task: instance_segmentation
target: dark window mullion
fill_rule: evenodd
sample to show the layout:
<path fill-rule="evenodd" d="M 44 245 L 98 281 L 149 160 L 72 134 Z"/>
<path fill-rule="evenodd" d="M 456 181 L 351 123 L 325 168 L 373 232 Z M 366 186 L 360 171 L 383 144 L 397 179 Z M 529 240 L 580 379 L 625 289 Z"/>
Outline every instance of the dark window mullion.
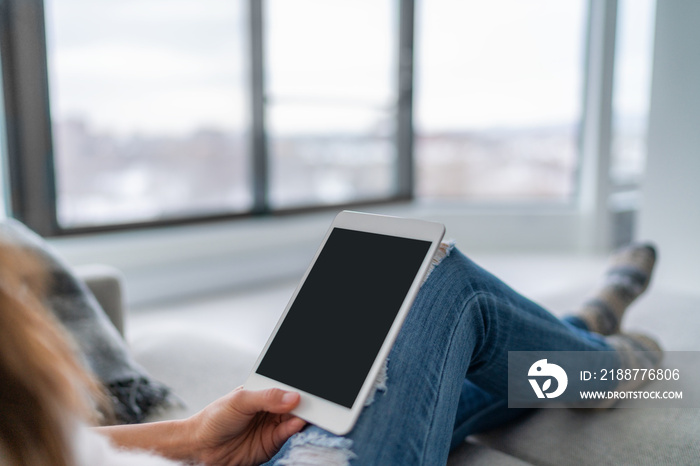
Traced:
<path fill-rule="evenodd" d="M 254 197 L 252 211 L 258 214 L 266 213 L 270 210 L 269 203 L 269 180 L 267 138 L 265 123 L 265 93 L 264 70 L 264 25 L 264 9 L 263 0 L 249 0 L 250 52 L 251 80 L 250 84 L 251 96 L 251 148 L 250 153 L 252 157 L 253 193 Z"/>
<path fill-rule="evenodd" d="M 34 230 L 43 235 L 55 234 L 58 230 L 56 211 L 56 197 L 48 87 L 46 41 L 44 23 L 44 6 L 42 0 L 9 0 L 2 3 L 2 52 L 8 158 L 11 189 L 11 215 L 21 220 Z"/>
<path fill-rule="evenodd" d="M 414 16 L 415 4 L 414 0 L 401 0 L 399 4 L 398 70 L 397 89 L 396 149 L 397 153 L 396 194 L 399 198 L 412 198 L 414 194 L 414 139 L 413 116 L 413 83 L 414 51 Z"/>

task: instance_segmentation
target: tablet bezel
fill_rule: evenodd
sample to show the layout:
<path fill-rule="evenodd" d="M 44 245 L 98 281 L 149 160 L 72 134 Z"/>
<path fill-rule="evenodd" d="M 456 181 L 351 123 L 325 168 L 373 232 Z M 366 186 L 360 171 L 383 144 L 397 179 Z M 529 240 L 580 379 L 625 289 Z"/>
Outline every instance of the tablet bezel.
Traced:
<path fill-rule="evenodd" d="M 348 211 L 343 211 L 337 215 L 326 233 L 320 246 L 266 343 L 244 385 L 245 389 L 256 390 L 271 388 L 279 388 L 300 393 L 301 401 L 299 405 L 292 413 L 297 416 L 328 431 L 338 435 L 344 435 L 352 429 L 359 415 L 394 342 L 420 287 L 445 232 L 445 225 L 427 221 Z M 317 260 L 334 228 L 339 228 L 411 239 L 427 241 L 431 244 L 373 363 L 351 408 L 348 408 L 257 373 L 255 373 Z"/>

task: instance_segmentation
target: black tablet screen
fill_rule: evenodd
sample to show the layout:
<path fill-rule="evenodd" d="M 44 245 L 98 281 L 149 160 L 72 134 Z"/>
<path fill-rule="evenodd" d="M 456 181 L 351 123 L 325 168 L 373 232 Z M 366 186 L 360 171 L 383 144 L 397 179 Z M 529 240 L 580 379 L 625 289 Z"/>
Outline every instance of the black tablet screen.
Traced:
<path fill-rule="evenodd" d="M 349 408 L 353 403 L 426 255 L 431 243 L 426 241 L 334 228 L 256 372 L 260 374 Z"/>

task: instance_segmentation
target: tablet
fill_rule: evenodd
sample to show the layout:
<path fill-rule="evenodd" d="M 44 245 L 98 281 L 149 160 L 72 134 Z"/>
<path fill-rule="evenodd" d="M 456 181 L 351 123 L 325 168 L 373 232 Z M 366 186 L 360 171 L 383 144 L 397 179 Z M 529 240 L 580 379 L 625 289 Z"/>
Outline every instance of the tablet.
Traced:
<path fill-rule="evenodd" d="M 351 430 L 359 414 L 418 291 L 445 231 L 443 224 L 424 221 L 344 211 L 336 216 L 312 262 L 298 286 L 244 385 L 246 389 L 256 390 L 274 387 L 300 392 L 301 402 L 293 413 L 302 419 L 340 436 Z"/>

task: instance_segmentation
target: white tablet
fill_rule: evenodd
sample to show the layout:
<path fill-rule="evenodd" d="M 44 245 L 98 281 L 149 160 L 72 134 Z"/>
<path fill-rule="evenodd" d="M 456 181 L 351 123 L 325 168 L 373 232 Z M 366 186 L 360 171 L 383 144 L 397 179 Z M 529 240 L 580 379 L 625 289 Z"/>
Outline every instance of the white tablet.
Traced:
<path fill-rule="evenodd" d="M 351 430 L 359 414 L 418 291 L 445 231 L 443 224 L 424 221 L 344 211 L 337 215 L 314 258 L 281 317 L 245 384 L 245 388 L 255 390 L 276 387 L 301 393 L 301 402 L 293 413 L 303 419 L 340 436 Z"/>

